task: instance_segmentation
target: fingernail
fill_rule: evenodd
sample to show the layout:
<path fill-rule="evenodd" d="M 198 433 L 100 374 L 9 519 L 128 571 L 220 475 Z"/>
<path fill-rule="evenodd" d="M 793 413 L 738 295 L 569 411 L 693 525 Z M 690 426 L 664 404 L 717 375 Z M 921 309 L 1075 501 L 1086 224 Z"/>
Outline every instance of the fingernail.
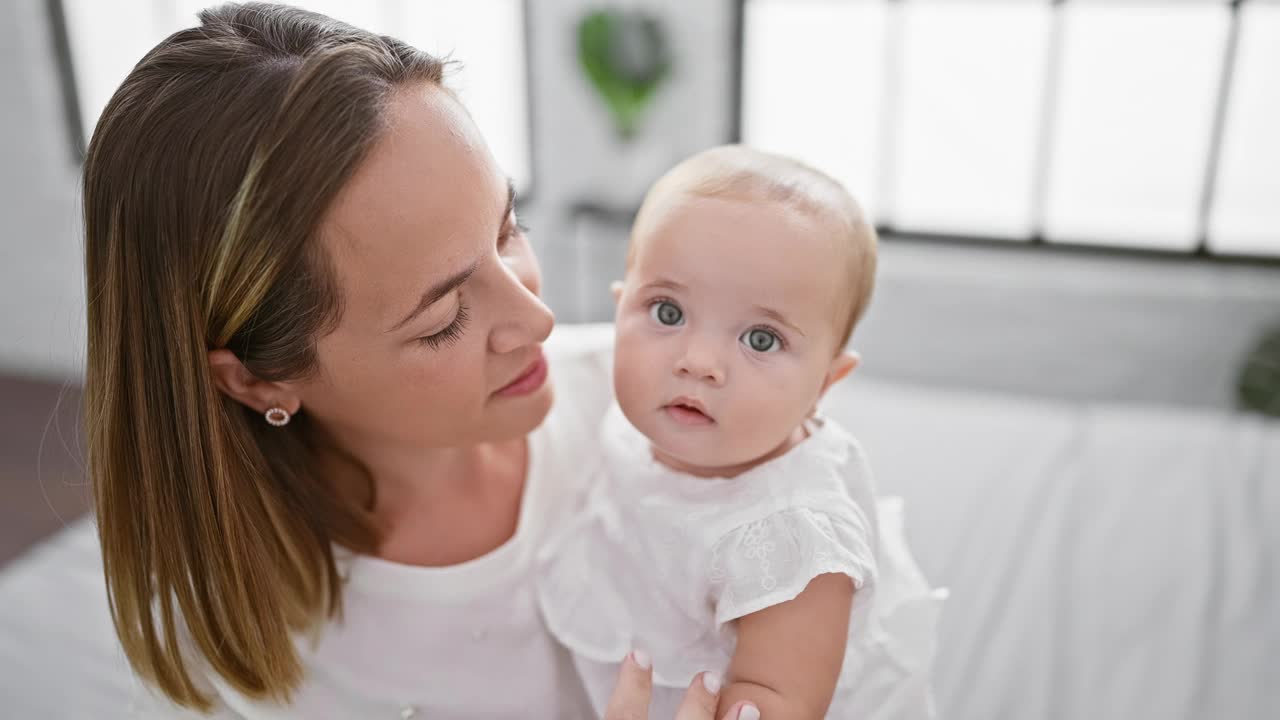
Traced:
<path fill-rule="evenodd" d="M 705 689 L 712 695 L 717 695 L 722 687 L 722 679 L 718 674 L 711 672 L 704 672 L 702 676 L 702 681 Z"/>
<path fill-rule="evenodd" d="M 633 661 L 642 669 L 648 670 L 651 666 L 651 660 L 649 655 L 644 650 L 636 649 L 631 652 Z"/>
<path fill-rule="evenodd" d="M 761 715 L 757 707 L 751 704 L 745 704 L 740 710 L 738 716 L 738 720 L 760 720 Z"/>

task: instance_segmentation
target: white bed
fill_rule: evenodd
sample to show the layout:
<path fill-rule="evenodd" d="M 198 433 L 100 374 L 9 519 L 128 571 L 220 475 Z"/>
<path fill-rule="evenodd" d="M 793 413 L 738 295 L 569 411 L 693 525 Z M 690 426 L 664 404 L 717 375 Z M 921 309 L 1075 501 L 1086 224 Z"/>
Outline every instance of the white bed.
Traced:
<path fill-rule="evenodd" d="M 943 718 L 1238 719 L 1280 719 L 1280 424 L 1229 413 L 1114 406 L 1085 406 L 862 382 L 844 388 L 828 409 L 863 439 L 884 490 L 906 497 L 908 537 L 927 576 L 953 590 L 942 621 L 935 678 Z"/>
<path fill-rule="evenodd" d="M 936 675 L 941 716 L 958 720 L 1003 718 L 1180 719 L 1280 718 L 1280 424 L 1223 412 L 1074 404 L 908 386 L 856 376 L 829 397 L 825 410 L 855 430 L 870 454 L 882 491 L 906 497 L 908 537 L 931 580 L 952 590 L 942 624 Z M 113 718 L 125 716 L 131 683 L 109 628 L 92 526 L 81 520 L 0 571 L 0 715 L 7 718 Z"/>

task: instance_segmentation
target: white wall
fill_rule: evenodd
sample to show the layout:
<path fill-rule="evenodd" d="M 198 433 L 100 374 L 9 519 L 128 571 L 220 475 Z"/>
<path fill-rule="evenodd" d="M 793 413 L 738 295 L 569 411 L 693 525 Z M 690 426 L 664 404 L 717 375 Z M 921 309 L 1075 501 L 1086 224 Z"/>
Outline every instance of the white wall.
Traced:
<path fill-rule="evenodd" d="M 38 0 L 11 0 L 0 3 L 0 274 L 0 371 L 58 379 L 79 375 L 82 365 L 84 328 L 83 315 L 84 301 L 78 196 L 78 161 L 71 150 L 44 1 Z"/>
<path fill-rule="evenodd" d="M 733 112 L 731 105 L 732 48 L 730 3 L 669 0 L 615 3 L 625 7 L 643 6 L 674 20 L 666 25 L 677 64 L 642 122 L 640 137 L 631 145 L 617 143 L 605 108 L 579 70 L 576 59 L 576 22 L 582 12 L 602 6 L 594 0 L 532 0 L 530 20 L 533 106 L 534 182 L 529 205 L 521 209 L 544 266 L 544 295 L 563 320 L 585 319 L 576 306 L 580 286 L 575 273 L 581 248 L 577 242 L 570 206 L 583 200 L 620 209 L 634 209 L 648 184 L 676 162 L 696 151 L 722 143 L 729 137 Z"/>

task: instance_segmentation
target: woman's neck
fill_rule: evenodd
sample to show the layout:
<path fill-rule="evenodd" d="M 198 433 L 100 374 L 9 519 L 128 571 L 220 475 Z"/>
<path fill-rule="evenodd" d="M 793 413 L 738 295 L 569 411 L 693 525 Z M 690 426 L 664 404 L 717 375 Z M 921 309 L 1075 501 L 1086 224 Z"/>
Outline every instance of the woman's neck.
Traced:
<path fill-rule="evenodd" d="M 356 483 L 346 482 L 344 494 L 369 508 L 382 537 L 376 555 L 385 559 L 414 565 L 450 565 L 479 557 L 504 543 L 514 533 L 522 498 L 527 458 L 526 439 L 522 437 L 507 441 L 402 453 L 387 450 L 362 454 L 369 459 L 358 464 L 349 459 L 339 477 L 363 478 Z M 371 479 L 373 498 L 368 496 Z"/>

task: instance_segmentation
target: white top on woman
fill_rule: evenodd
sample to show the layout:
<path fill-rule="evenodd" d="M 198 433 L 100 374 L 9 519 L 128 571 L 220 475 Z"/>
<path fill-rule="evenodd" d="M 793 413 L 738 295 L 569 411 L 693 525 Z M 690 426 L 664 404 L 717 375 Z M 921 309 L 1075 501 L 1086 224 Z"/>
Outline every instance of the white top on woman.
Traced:
<path fill-rule="evenodd" d="M 611 326 L 558 326 L 544 347 L 556 396 L 552 410 L 542 424 L 528 436 L 528 468 L 516 532 L 507 542 L 484 556 L 447 568 L 411 566 L 348 553 L 340 557 L 339 570 L 345 575 L 343 620 L 327 623 L 312 639 L 300 636 L 295 640 L 305 668 L 305 680 L 288 707 L 248 700 L 210 673 L 201 674 L 218 701 L 213 718 L 276 719 L 283 717 L 361 719 L 447 718 L 451 720 L 519 718 L 585 718 L 593 715 L 569 656 L 550 634 L 541 620 L 534 596 L 534 556 L 551 530 L 562 525 L 581 503 L 598 427 L 611 398 Z M 142 688 L 135 704 L 136 717 L 183 717 L 183 712 Z"/>

